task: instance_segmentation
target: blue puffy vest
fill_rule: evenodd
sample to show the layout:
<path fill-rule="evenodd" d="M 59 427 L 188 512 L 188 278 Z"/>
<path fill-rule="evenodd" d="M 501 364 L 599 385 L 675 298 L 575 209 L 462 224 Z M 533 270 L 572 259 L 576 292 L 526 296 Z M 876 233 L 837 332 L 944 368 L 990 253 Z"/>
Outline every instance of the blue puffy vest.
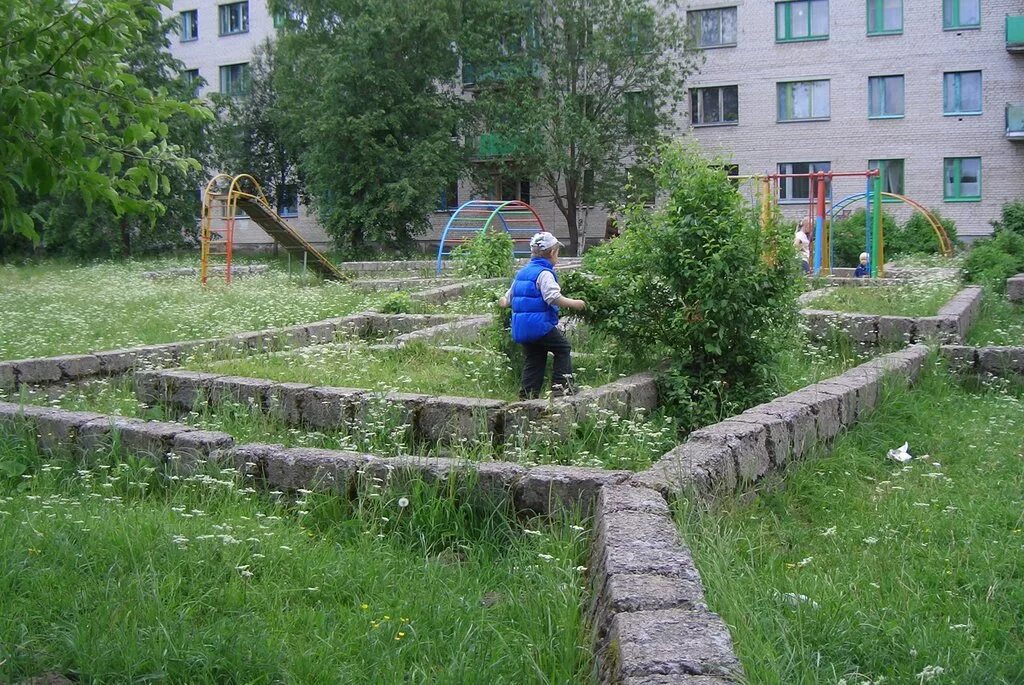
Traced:
<path fill-rule="evenodd" d="M 558 308 L 545 302 L 536 281 L 542 272 L 548 271 L 556 278 L 551 262 L 542 258 L 534 258 L 517 273 L 512 284 L 511 302 L 512 312 L 512 337 L 515 342 L 521 344 L 535 341 L 549 333 L 558 324 Z"/>

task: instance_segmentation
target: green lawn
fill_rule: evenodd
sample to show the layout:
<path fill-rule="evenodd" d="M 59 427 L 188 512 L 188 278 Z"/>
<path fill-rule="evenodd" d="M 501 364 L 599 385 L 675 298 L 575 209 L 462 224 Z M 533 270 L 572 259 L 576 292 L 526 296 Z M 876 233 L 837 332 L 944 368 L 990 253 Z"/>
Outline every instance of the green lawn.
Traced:
<path fill-rule="evenodd" d="M 29 444 L 11 435 L 0 437 L 0 472 L 13 475 L 27 466 L 25 476 L 0 478 L 0 682 L 14 682 L 45 673 L 63 674 L 78 682 L 255 683 L 378 683 L 397 682 L 500 683 L 562 683 L 582 681 L 589 668 L 588 636 L 582 618 L 586 530 L 575 520 L 519 523 L 492 508 L 459 503 L 440 491 L 419 484 L 397 491 L 371 484 L 359 509 L 333 496 L 302 494 L 297 502 L 240 488 L 231 475 L 215 472 L 170 483 L 144 464 L 109 457 L 87 467 L 58 459 L 44 465 Z"/>
<path fill-rule="evenodd" d="M 917 282 L 909 285 L 891 286 L 840 286 L 832 288 L 824 295 L 805 305 L 812 309 L 884 315 L 917 317 L 934 316 L 958 289 L 958 284 L 945 280 L 937 279 Z"/>
<path fill-rule="evenodd" d="M 1005 346 L 1024 346 L 1024 306 L 1009 302 L 1005 295 L 986 291 L 984 296 L 981 315 L 972 327 L 968 335 L 968 344 L 978 346 L 1000 345 Z"/>
<path fill-rule="evenodd" d="M 711 512 L 680 510 L 680 530 L 693 549 L 713 606 L 727 621 L 751 683 L 855 683 L 1008 684 L 1024 682 L 1024 521 L 1021 514 L 1024 503 L 1024 391 L 998 383 L 969 392 L 940 370 L 929 369 L 916 390 L 888 388 L 881 408 L 836 441 L 834 450 L 797 465 L 786 474 L 784 488 L 766 490 L 751 504 L 734 502 Z M 904 466 L 888 459 L 885 453 L 907 441 L 915 458 Z"/>
<path fill-rule="evenodd" d="M 357 293 L 344 284 L 311 281 L 279 271 L 277 262 L 267 275 L 236 279 L 231 286 L 213 278 L 204 292 L 195 278 L 187 277 L 162 280 L 143 280 L 141 272 L 180 266 L 198 266 L 198 256 L 194 259 L 103 262 L 83 267 L 55 262 L 34 266 L 0 266 L 0 359 L 8 359 L 78 353 L 139 345 L 223 336 L 231 333 L 314 321 L 359 311 L 382 296 Z"/>

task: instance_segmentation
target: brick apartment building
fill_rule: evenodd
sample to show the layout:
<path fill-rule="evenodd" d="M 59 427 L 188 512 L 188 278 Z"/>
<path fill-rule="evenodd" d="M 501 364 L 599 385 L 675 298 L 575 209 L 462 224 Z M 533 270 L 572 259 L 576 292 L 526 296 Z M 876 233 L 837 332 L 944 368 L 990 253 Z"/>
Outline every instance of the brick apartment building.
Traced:
<path fill-rule="evenodd" d="M 1024 0 L 692 0 L 683 4 L 706 61 L 692 80 L 687 111 L 682 114 L 678 127 L 696 137 L 706 149 L 729 158 L 741 174 L 882 168 L 885 190 L 908 196 L 956 221 L 962 237 L 985 235 L 1004 202 L 1024 196 Z M 181 34 L 172 38 L 172 53 L 206 83 L 201 92 L 237 93 L 245 82 L 247 65 L 256 46 L 275 35 L 275 21 L 263 0 L 220 2 L 216 0 L 175 0 L 172 12 L 181 18 Z M 564 236 L 564 221 L 549 197 L 529 179 L 501 178 L 500 159 L 493 159 L 495 185 L 483 195 L 531 202 L 549 229 Z M 468 183 L 454 183 L 441 190 L 426 244 L 436 240 L 452 210 L 474 196 Z M 807 211 L 807 185 L 796 179 L 782 184 L 780 203 L 790 217 Z M 315 244 L 328 242 L 315 220 L 294 202 L 280 210 Z M 270 244 L 263 231 L 242 221 L 235 236 L 241 248 Z M 835 179 L 829 193 L 835 199 L 863 190 L 863 181 Z M 603 234 L 604 210 L 588 208 L 587 234 L 592 238 Z M 905 218 L 909 210 L 890 204 L 885 209 Z"/>

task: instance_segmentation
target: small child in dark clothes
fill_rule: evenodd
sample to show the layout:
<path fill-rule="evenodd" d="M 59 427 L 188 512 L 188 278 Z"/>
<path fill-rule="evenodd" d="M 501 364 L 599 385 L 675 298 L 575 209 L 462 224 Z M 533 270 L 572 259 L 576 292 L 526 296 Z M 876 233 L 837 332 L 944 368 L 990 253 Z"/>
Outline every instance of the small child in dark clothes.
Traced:
<path fill-rule="evenodd" d="M 541 232 L 534 235 L 530 242 L 532 258 L 528 264 L 518 271 L 510 288 L 499 302 L 501 307 L 512 307 L 512 339 L 524 347 L 525 361 L 522 374 L 520 394 L 521 399 L 538 398 L 543 385 L 548 352 L 553 353 L 552 391 L 556 395 L 572 394 L 574 390 L 572 380 L 571 344 L 557 328 L 559 306 L 581 311 L 586 308 L 585 301 L 563 297 L 554 270 L 562 244 L 551 233 Z"/>
<path fill-rule="evenodd" d="M 856 268 L 854 276 L 857 278 L 861 278 L 870 277 L 869 257 L 868 253 L 865 252 L 860 254 L 859 263 L 858 267 Z"/>

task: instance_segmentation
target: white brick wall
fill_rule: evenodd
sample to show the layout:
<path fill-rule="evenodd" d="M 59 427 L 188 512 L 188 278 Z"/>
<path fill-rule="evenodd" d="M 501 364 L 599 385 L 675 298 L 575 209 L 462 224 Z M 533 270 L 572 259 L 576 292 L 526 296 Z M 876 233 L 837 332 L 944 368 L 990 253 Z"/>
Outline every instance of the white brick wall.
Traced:
<path fill-rule="evenodd" d="M 709 49 L 702 70 L 692 81 L 692 86 L 738 84 L 739 125 L 695 128 L 691 132 L 705 147 L 730 154 L 742 173 L 774 172 L 779 162 L 830 161 L 834 171 L 866 170 L 869 159 L 905 158 L 905 195 L 955 220 L 961 235 L 975 236 L 989 233 L 1003 203 L 1024 196 L 1024 144 L 1005 139 L 1004 104 L 1024 101 L 1024 55 L 1012 55 L 1005 50 L 1004 15 L 1024 13 L 1024 4 L 1018 0 L 981 0 L 982 14 L 980 30 L 943 31 L 941 0 L 904 0 L 903 34 L 867 37 L 865 0 L 831 0 L 830 5 L 830 34 L 827 40 L 792 43 L 775 43 L 774 3 L 766 0 L 692 0 L 688 9 L 737 6 L 737 46 Z M 831 118 L 827 121 L 776 123 L 776 81 L 823 78 L 831 80 Z M 943 71 L 982 70 L 983 115 L 959 117 L 943 115 Z M 948 202 L 943 200 L 943 161 L 944 157 L 982 157 L 982 200 L 978 202 Z M 901 119 L 868 120 L 868 76 L 905 74 L 905 117 Z M 833 198 L 863 191 L 864 180 L 834 181 Z M 805 206 L 783 208 L 791 217 L 807 210 Z M 887 204 L 886 210 L 904 216 L 910 213 Z"/>

